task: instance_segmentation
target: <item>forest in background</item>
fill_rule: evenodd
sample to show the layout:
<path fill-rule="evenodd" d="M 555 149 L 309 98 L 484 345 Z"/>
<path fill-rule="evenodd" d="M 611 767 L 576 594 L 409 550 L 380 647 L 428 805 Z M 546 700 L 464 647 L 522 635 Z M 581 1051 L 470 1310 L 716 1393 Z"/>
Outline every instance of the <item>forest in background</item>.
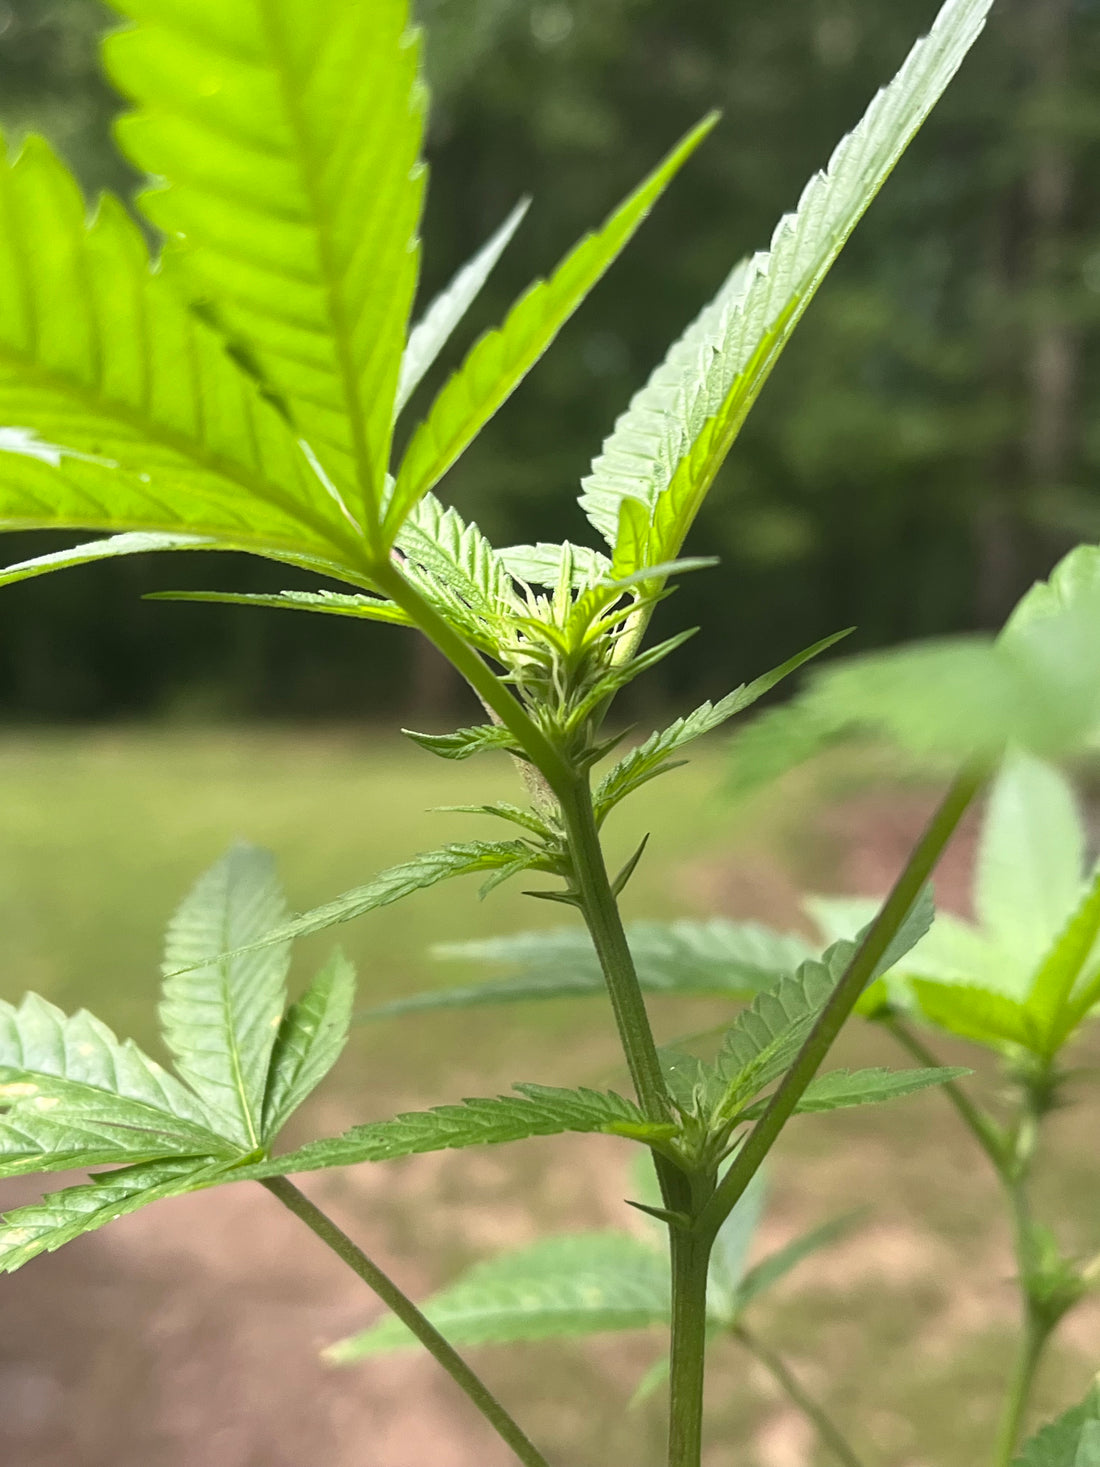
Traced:
<path fill-rule="evenodd" d="M 853 238 L 753 412 L 686 549 L 720 556 L 718 568 L 689 577 L 661 612 L 665 627 L 703 626 L 664 682 L 659 668 L 640 692 L 656 706 L 723 691 L 827 632 L 856 623 L 861 648 L 998 623 L 1020 593 L 1068 544 L 1100 532 L 1100 0 L 998 0 L 986 35 Z M 739 257 L 766 244 L 773 225 L 935 14 L 935 0 L 420 0 L 433 102 L 423 295 L 426 300 L 526 194 L 534 207 L 467 326 L 460 350 L 626 192 L 684 129 L 715 105 L 725 117 L 634 242 L 491 429 L 444 482 L 443 493 L 501 543 L 592 536 L 574 501 L 579 479 L 632 393 Z M 161 588 L 276 589 L 305 581 L 256 561 L 215 556 L 128 559 L 6 588 L 0 596 L 0 717 L 8 722 L 153 716 L 363 717 L 392 711 L 443 716 L 456 696 L 449 674 L 409 634 L 331 619 L 223 607 L 141 603 L 141 593 Z M 113 153 L 109 128 L 120 103 L 97 74 L 96 37 L 117 20 L 94 0 L 0 0 L 0 118 L 12 147 L 29 129 L 46 133 L 76 169 L 89 193 L 141 187 Z M 47 536 L 8 535 L 4 563 L 47 549 Z M 442 380 L 437 372 L 414 399 L 409 424 Z"/>

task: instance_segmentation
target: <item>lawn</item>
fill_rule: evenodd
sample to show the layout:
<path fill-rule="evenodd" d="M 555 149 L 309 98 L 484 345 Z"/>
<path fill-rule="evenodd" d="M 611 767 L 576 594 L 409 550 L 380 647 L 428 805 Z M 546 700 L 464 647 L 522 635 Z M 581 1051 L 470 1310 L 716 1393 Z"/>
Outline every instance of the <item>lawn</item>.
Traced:
<path fill-rule="evenodd" d="M 8 1327 L 0 1344 L 0 1447 L 22 1467 L 186 1467 L 291 1467 L 413 1467 L 505 1462 L 426 1363 L 401 1360 L 340 1375 L 315 1365 L 316 1348 L 377 1312 L 259 1192 L 242 1186 L 152 1209 L 3 1281 Z M 69 1008 L 85 1002 L 118 1029 L 151 1044 L 160 929 L 189 882 L 233 840 L 250 839 L 276 851 L 293 907 L 304 909 L 435 843 L 494 830 L 481 819 L 432 812 L 439 805 L 515 796 L 515 776 L 503 758 L 454 767 L 374 732 L 144 730 L 7 735 L 0 744 L 0 953 L 5 998 L 31 986 Z M 1007 1366 L 1012 1318 L 1011 1257 L 990 1181 L 937 1095 L 886 1108 L 798 1122 L 773 1166 L 769 1242 L 859 1204 L 871 1209 L 854 1237 L 792 1277 L 757 1319 L 881 1467 L 971 1467 L 988 1446 L 996 1387 Z M 653 840 L 626 897 L 630 916 L 724 913 L 796 926 L 800 890 L 882 890 L 927 808 L 927 791 L 907 785 L 892 804 L 881 759 L 833 762 L 742 808 L 721 797 L 722 751 L 713 745 L 684 769 L 649 786 L 612 829 L 616 856 L 625 857 L 648 830 Z M 545 1230 L 639 1225 L 620 1201 L 628 1189 L 625 1146 L 597 1137 L 430 1158 L 322 1177 L 313 1190 L 416 1291 L 443 1281 L 458 1265 Z M 463 1095 L 495 1092 L 516 1079 L 624 1085 L 605 1004 L 571 1001 L 360 1024 L 334 1078 L 296 1124 L 295 1137 Z M 645 1467 L 659 1460 L 660 1404 L 621 1410 L 658 1342 L 632 1337 L 571 1351 L 550 1346 L 481 1354 L 482 1367 L 568 1467 L 605 1459 Z M 535 877 L 477 900 L 476 881 L 457 880 L 302 944 L 295 970 L 301 982 L 338 938 L 357 965 L 365 1004 L 476 974 L 430 957 L 432 943 L 571 920 L 567 912 L 521 895 Z M 712 1467 L 798 1467 L 815 1459 L 812 1437 L 760 1377 L 724 1346 L 711 1394 Z M 1063 1213 L 1065 1238 L 1096 1247 L 1095 1095 L 1081 1080 L 1082 1108 L 1056 1118 L 1045 1207 Z M 1100 1317 L 1091 1305 L 1072 1318 L 1040 1388 L 1044 1407 L 1078 1395 L 1100 1356 Z M 666 1039 L 721 1020 L 721 1004 L 659 1002 L 654 1021 Z M 862 1027 L 845 1038 L 845 1059 L 895 1064 L 887 1038 Z M 965 891 L 966 834 L 941 883 L 949 904 Z M 307 1274 L 299 1284 L 278 1276 L 300 1258 Z M 749 1431 L 751 1455 L 728 1446 Z M 452 1456 L 440 1437 L 459 1431 Z"/>

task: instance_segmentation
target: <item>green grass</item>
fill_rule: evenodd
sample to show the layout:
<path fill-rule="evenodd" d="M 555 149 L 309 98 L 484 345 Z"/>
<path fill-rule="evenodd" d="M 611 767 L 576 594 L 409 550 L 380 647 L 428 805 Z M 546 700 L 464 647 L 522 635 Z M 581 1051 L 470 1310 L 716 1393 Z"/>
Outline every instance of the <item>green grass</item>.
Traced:
<path fill-rule="evenodd" d="M 63 1005 L 91 1007 L 119 1030 L 152 1043 L 160 932 L 184 890 L 236 838 L 276 851 L 292 905 L 301 910 L 365 880 L 413 852 L 466 834 L 492 835 L 492 822 L 432 812 L 432 806 L 516 796 L 516 777 L 505 758 L 454 766 L 372 731 L 66 732 L 0 740 L 0 994 L 35 988 Z M 929 1094 L 891 1107 L 795 1122 L 773 1166 L 773 1241 L 867 1200 L 873 1204 L 865 1233 L 786 1283 L 756 1319 L 762 1333 L 785 1346 L 879 1467 L 970 1464 L 986 1455 L 993 1405 L 1006 1366 L 1013 1309 L 1007 1237 L 991 1180 L 939 1097 Z M 610 828 L 615 858 L 624 858 L 647 830 L 652 842 L 626 897 L 628 915 L 653 917 L 720 912 L 797 922 L 797 892 L 835 888 L 846 801 L 889 770 L 881 763 L 834 761 L 741 808 L 723 799 L 721 745 L 708 747 L 686 768 L 651 784 Z M 294 1139 L 398 1109 L 497 1090 L 517 1079 L 625 1085 L 607 1007 L 599 999 L 465 1011 L 362 1024 L 333 1078 L 296 1123 Z M 606 1195 L 626 1194 L 626 1146 L 621 1177 L 600 1178 L 615 1143 L 596 1152 L 583 1141 L 529 1143 L 480 1156 L 440 1158 L 428 1189 L 432 1205 L 417 1213 L 415 1242 L 408 1237 L 408 1208 L 422 1208 L 425 1194 L 395 1168 L 379 1181 L 328 1178 L 331 1195 L 358 1204 L 369 1195 L 368 1234 L 400 1239 L 391 1246 L 411 1261 L 426 1249 L 433 1282 L 509 1238 L 530 1235 L 529 1211 L 549 1231 L 608 1222 Z M 485 1370 L 514 1401 L 528 1399 L 531 1427 L 546 1440 L 559 1440 L 565 1465 L 608 1458 L 646 1467 L 659 1460 L 660 1403 L 625 1416 L 621 1410 L 657 1341 L 605 1341 L 575 1352 L 556 1347 L 480 1353 Z M 302 944 L 294 971 L 300 984 L 339 939 L 359 968 L 363 1004 L 477 973 L 431 960 L 431 943 L 575 920 L 570 913 L 523 897 L 519 881 L 478 902 L 476 878 L 448 883 Z M 1080 1109 L 1054 1118 L 1054 1155 L 1043 1190 L 1066 1238 L 1095 1250 L 1095 1104 L 1082 1077 Z M 716 1354 L 711 1421 L 717 1447 L 713 1467 L 753 1467 L 767 1458 L 729 1453 L 744 1431 L 766 1428 L 778 1410 L 733 1345 Z M 1080 1391 L 1096 1366 L 1083 1344 L 1098 1312 L 1085 1313 L 1041 1382 L 1041 1405 L 1051 1411 Z M 663 1038 L 691 1032 L 723 1018 L 725 1007 L 713 1002 L 655 1004 L 655 1022 Z M 842 1041 L 844 1063 L 897 1063 L 885 1035 L 858 1026 Z M 586 1405 L 594 1367 L 605 1377 L 597 1390 L 614 1408 L 595 1423 Z M 945 1059 L 973 1063 L 972 1051 L 954 1046 Z"/>

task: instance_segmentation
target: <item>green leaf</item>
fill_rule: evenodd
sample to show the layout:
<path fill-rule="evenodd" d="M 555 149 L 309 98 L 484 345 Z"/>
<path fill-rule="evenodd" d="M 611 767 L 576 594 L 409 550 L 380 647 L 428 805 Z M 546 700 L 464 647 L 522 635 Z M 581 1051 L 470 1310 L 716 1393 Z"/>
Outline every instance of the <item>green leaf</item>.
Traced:
<path fill-rule="evenodd" d="M 676 345 L 617 424 L 586 482 L 582 504 L 590 519 L 616 548 L 620 534 L 637 534 L 637 527 L 619 523 L 623 500 L 639 502 L 652 528 L 642 565 L 674 558 L 704 497 L 782 349 L 839 252 L 982 29 L 991 0 L 949 0 L 941 9 L 930 35 L 916 45 L 892 83 L 877 94 L 860 124 L 837 146 L 826 169 L 809 180 L 794 214 L 785 216 L 775 230 L 769 251 L 736 268 L 718 296 Z"/>
<path fill-rule="evenodd" d="M 595 234 L 587 236 L 566 256 L 549 279 L 537 281 L 512 308 L 502 326 L 481 337 L 438 395 L 426 419 L 415 431 L 401 464 L 386 518 L 393 535 L 419 498 L 433 487 L 515 389 L 631 237 L 671 179 L 716 122 L 713 115 L 695 127 Z"/>
<path fill-rule="evenodd" d="M 219 543 L 209 548 L 246 549 L 278 559 L 317 559 L 357 582 L 362 559 L 359 539 L 310 465 L 292 431 L 246 375 L 226 356 L 219 338 L 176 299 L 165 279 L 151 273 L 144 239 L 117 200 L 104 198 L 88 224 L 83 199 L 69 174 L 40 139 L 28 139 L 15 162 L 0 158 L 0 266 L 10 286 L 0 313 L 0 417 L 9 427 L 0 441 L 0 527 L 12 529 L 88 529 L 205 537 Z M 20 565 L 11 580 L 79 561 L 86 552 L 79 547 L 71 559 Z"/>
<path fill-rule="evenodd" d="M 875 1104 L 910 1095 L 926 1088 L 964 1077 L 972 1072 L 964 1068 L 934 1067 L 894 1071 L 877 1067 L 855 1071 L 839 1070 L 819 1075 L 812 1080 L 796 1106 L 796 1113 L 818 1113 L 868 1104 Z M 739 1114 L 739 1120 L 754 1119 L 764 1108 L 766 1102 L 759 1102 Z"/>
<path fill-rule="evenodd" d="M 273 1047 L 263 1111 L 262 1133 L 265 1143 L 277 1135 L 288 1118 L 322 1081 L 337 1061 L 346 1043 L 355 995 L 355 969 L 338 949 L 302 998 L 289 1009 L 281 1021 Z"/>
<path fill-rule="evenodd" d="M 566 543 L 562 545 L 540 543 L 533 545 L 518 545 L 502 549 L 499 554 L 510 576 L 529 585 L 555 589 L 561 578 L 563 559 L 567 552 L 570 558 L 572 588 L 576 590 L 587 589 L 605 580 L 611 568 L 611 562 L 600 553 L 587 547 Z"/>
<path fill-rule="evenodd" d="M 406 614 L 392 602 L 371 596 L 362 596 L 326 591 L 313 592 L 289 591 L 268 594 L 203 591 L 147 593 L 145 600 L 226 604 L 292 610 L 365 619 L 403 626 L 413 625 Z"/>
<path fill-rule="evenodd" d="M 581 1089 L 573 1090 L 527 1084 L 514 1086 L 520 1095 L 469 1100 L 424 1111 L 403 1114 L 391 1120 L 358 1126 L 338 1137 L 309 1144 L 295 1152 L 241 1169 L 240 1177 L 257 1178 L 343 1166 L 366 1161 L 384 1161 L 420 1153 L 521 1140 L 529 1137 L 569 1132 L 614 1134 L 650 1143 L 663 1141 L 674 1133 L 676 1127 L 647 1122 L 637 1106 L 615 1094 Z"/>
<path fill-rule="evenodd" d="M 289 919 L 258 937 L 224 953 L 225 958 L 236 958 L 261 952 L 271 946 L 284 946 L 296 939 L 346 922 L 452 877 L 485 871 L 516 870 L 520 861 L 525 868 L 546 869 L 548 860 L 525 841 L 499 842 L 475 842 L 447 845 L 383 871 L 372 882 L 344 893 L 326 904 Z M 188 960 L 168 974 L 168 978 L 187 975 L 199 965 Z"/>
<path fill-rule="evenodd" d="M 476 1265 L 422 1306 L 426 1316 L 452 1343 L 461 1346 L 581 1337 L 600 1333 L 644 1328 L 667 1321 L 670 1309 L 667 1259 L 661 1251 L 619 1232 L 544 1239 L 531 1246 Z M 325 1350 L 326 1359 L 342 1364 L 416 1345 L 415 1338 L 391 1315 L 368 1329 Z"/>
<path fill-rule="evenodd" d="M 754 923 L 734 923 L 721 919 L 664 923 L 631 923 L 626 930 L 641 986 L 647 992 L 746 997 L 795 967 L 813 952 L 804 939 L 792 934 L 781 934 Z M 365 1017 L 376 1018 L 423 1010 L 604 994 L 607 988 L 589 936 L 583 929 L 559 928 L 438 946 L 432 950 L 437 957 L 483 965 L 516 965 L 520 970 L 514 977 L 408 995 L 369 1011 Z"/>
<path fill-rule="evenodd" d="M 199 880 L 168 925 L 163 964 L 165 978 L 160 1014 L 164 1037 L 177 1060 L 177 1068 L 222 1120 L 226 1133 L 248 1151 L 260 1145 L 263 1134 L 263 1111 L 272 1053 L 285 1001 L 285 980 L 291 956 L 287 942 L 266 945 L 262 951 L 239 951 L 275 927 L 286 908 L 270 854 L 253 847 L 236 846 Z"/>
<path fill-rule="evenodd" d="M 141 108 L 119 123 L 119 140 L 134 165 L 163 182 L 140 200 L 147 215 L 175 244 L 178 264 L 198 297 L 213 299 L 231 337 L 245 341 L 264 379 L 281 399 L 355 518 L 380 519 L 399 371 L 418 268 L 416 237 L 425 174 L 418 164 L 424 109 L 416 35 L 408 31 L 407 0 L 373 0 L 370 5 L 347 5 L 344 0 L 236 0 L 229 6 L 178 4 L 173 0 L 113 0 L 136 24 L 107 38 L 106 59 L 111 80 Z"/>
<path fill-rule="evenodd" d="M 1002 993 L 973 985 L 942 983 L 916 978 L 910 981 L 921 1010 L 927 1019 L 941 1028 L 962 1037 L 999 1049 L 1005 1042 L 1033 1050 L 1037 1041 L 1037 1033 L 1023 1004 Z"/>
<path fill-rule="evenodd" d="M 515 605 L 511 582 L 500 554 L 496 552 L 475 524 L 466 524 L 453 508 L 446 508 L 430 493 L 419 500 L 403 524 L 396 541 L 404 559 L 403 574 L 476 646 L 493 654 L 498 648 L 506 617 Z"/>
<path fill-rule="evenodd" d="M 402 733 L 423 748 L 443 758 L 454 760 L 464 760 L 482 752 L 490 750 L 506 750 L 517 753 L 519 747 L 510 731 L 502 725 L 490 724 L 459 729 L 449 734 L 436 735 L 423 733 L 403 728 Z"/>
<path fill-rule="evenodd" d="M 461 268 L 446 288 L 432 302 L 410 334 L 403 355 L 396 395 L 395 414 L 399 414 L 480 292 L 493 269 L 510 242 L 527 211 L 530 201 L 525 199 L 514 208 L 502 225 L 476 255 Z"/>
<path fill-rule="evenodd" d="M 235 1155 L 240 1149 L 217 1133 L 217 1123 L 201 1100 L 130 1041 L 122 1042 L 102 1023 L 84 1010 L 70 1017 L 37 995 L 27 994 L 20 1005 L 0 1004 L 0 1175 L 156 1158 L 168 1155 Z"/>
<path fill-rule="evenodd" d="M 737 1291 L 736 1312 L 738 1316 L 758 1296 L 772 1287 L 804 1259 L 848 1233 L 866 1215 L 862 1209 L 836 1218 L 805 1234 L 768 1256 L 744 1274 Z"/>
<path fill-rule="evenodd" d="M 1009 636 L 1025 633 L 1029 626 L 1059 615 L 1081 604 L 1093 605 L 1100 594 L 1100 546 L 1081 545 L 1068 552 L 1057 565 L 1047 581 L 1036 582 L 1017 604 L 1004 630 Z"/>
<path fill-rule="evenodd" d="M 1088 985 L 1074 997 L 1078 981 L 1100 937 L 1100 869 L 1098 869 L 1080 904 L 1039 966 L 1024 1005 L 1048 1058 L 1052 1058 L 1092 1005 L 1087 1003 Z M 1083 996 L 1087 1006 L 1080 1006 Z"/>
<path fill-rule="evenodd" d="M 729 719 L 749 707 L 785 677 L 845 636 L 848 632 L 842 632 L 822 640 L 793 657 L 779 667 L 732 692 L 716 704 L 706 702 L 689 715 L 678 719 L 666 729 L 654 734 L 620 760 L 602 780 L 594 797 L 597 820 L 602 821 L 613 807 L 642 784 L 676 766 L 667 762 L 670 756 L 685 745 L 717 728 Z"/>
<path fill-rule="evenodd" d="M 1069 781 L 1049 765 L 1022 754 L 1015 754 L 1004 763 L 990 794 L 981 837 L 975 881 L 975 906 L 980 922 L 1020 976 L 1029 978 L 1081 901 L 1086 837 Z M 1023 987 L 1013 996 L 1024 997 Z"/>
<path fill-rule="evenodd" d="M 232 1168 L 223 1161 L 211 1162 L 197 1160 L 153 1162 L 107 1173 L 85 1184 L 44 1196 L 41 1202 L 8 1212 L 0 1223 L 0 1272 L 12 1273 L 43 1252 L 52 1252 L 80 1236 L 159 1200 L 232 1179 Z"/>
<path fill-rule="evenodd" d="M 1100 1467 L 1100 1386 L 1094 1385 L 1085 1400 L 1042 1429 L 1028 1441 L 1014 1462 L 1013 1467 Z"/>
<path fill-rule="evenodd" d="M 762 993 L 739 1015 L 727 1033 L 715 1063 L 716 1072 L 727 1085 L 722 1111 L 731 1117 L 740 1112 L 744 1104 L 784 1073 L 858 950 L 858 941 L 838 941 L 818 959 L 805 960 L 792 976 L 786 977 Z M 911 910 L 876 967 L 871 981 L 894 966 L 915 944 L 932 923 L 931 895 L 926 891 Z"/>

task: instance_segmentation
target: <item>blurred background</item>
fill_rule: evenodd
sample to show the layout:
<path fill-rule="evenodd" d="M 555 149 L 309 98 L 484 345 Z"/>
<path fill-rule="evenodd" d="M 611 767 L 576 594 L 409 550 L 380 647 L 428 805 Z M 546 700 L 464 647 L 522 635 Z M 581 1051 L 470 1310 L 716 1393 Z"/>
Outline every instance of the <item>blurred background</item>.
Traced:
<path fill-rule="evenodd" d="M 639 687 L 630 715 L 646 721 L 727 689 L 829 631 L 857 622 L 862 647 L 998 623 L 1017 596 L 1075 540 L 1100 537 L 1100 0 L 999 0 L 986 36 L 845 251 L 757 406 L 688 546 L 721 556 L 720 568 L 690 577 L 661 612 L 668 630 L 699 623 L 705 631 Z M 0 955 L 5 997 L 33 987 L 69 1008 L 85 1003 L 153 1049 L 158 934 L 195 875 L 242 835 L 277 851 L 292 905 L 301 910 L 467 828 L 429 806 L 514 795 L 512 771 L 487 760 L 456 770 L 396 740 L 397 719 L 441 720 L 468 710 L 448 672 L 410 635 L 326 618 L 141 602 L 143 591 L 169 587 L 280 588 L 292 575 L 242 558 L 125 560 L 10 587 L 0 597 Z M 535 206 L 468 324 L 461 349 L 625 193 L 685 128 L 716 104 L 725 119 L 558 342 L 444 487 L 499 543 L 590 534 L 574 502 L 578 480 L 631 394 L 739 256 L 765 244 L 776 220 L 935 14 L 933 0 L 422 0 L 433 102 L 424 294 L 431 295 L 527 193 Z M 21 1467 L 500 1467 L 508 1460 L 429 1363 L 406 1359 L 339 1374 L 317 1364 L 317 1350 L 378 1312 L 258 1189 L 231 1188 L 148 1210 L 30 1267 L 0 1287 L 0 1462 Z M 767 1246 L 871 1198 L 866 1227 L 781 1288 L 758 1320 L 878 1467 L 968 1467 L 986 1453 L 1015 1326 L 1011 1252 L 993 1184 L 931 1093 L 894 1108 L 809 1120 L 793 1128 L 774 1166 Z M 838 755 L 739 810 L 714 797 L 723 773 L 720 744 L 643 793 L 611 834 L 615 855 L 655 836 L 626 900 L 629 915 L 752 917 L 813 934 L 800 905 L 805 891 L 879 893 L 890 883 L 933 798 L 882 757 Z M 627 1227 L 627 1148 L 603 1137 L 341 1171 L 312 1181 L 311 1191 L 418 1295 L 497 1248 L 581 1226 Z M 624 1085 L 604 1005 L 575 1002 L 357 1026 L 347 1058 L 287 1140 L 525 1080 Z M 97 76 L 96 42 L 109 17 L 93 0 L 0 0 L 0 116 L 11 138 L 39 129 L 59 146 L 90 192 L 138 186 L 111 149 L 118 101 Z M 660 1462 L 661 1404 L 624 1408 L 660 1341 L 482 1351 L 476 1362 L 566 1467 Z M 458 882 L 343 930 L 369 1003 L 476 974 L 432 960 L 429 944 L 554 922 L 559 915 L 507 888 L 482 905 Z M 829 1459 L 764 1379 L 728 1350 L 716 1364 L 709 1467 L 803 1467 Z M 1042 1203 L 1069 1245 L 1096 1246 L 1095 1110 L 1086 1103 L 1055 1117 Z M 1040 1414 L 1079 1396 L 1100 1357 L 1100 1314 L 1093 1305 L 1072 1317 L 1039 1388 Z M 956 846 L 938 888 L 944 906 L 966 911 L 973 826 Z M 722 1005 L 656 1006 L 666 1039 L 723 1020 Z M 857 1028 L 844 1040 L 844 1063 L 897 1063 L 885 1037 Z M 330 946 L 330 934 L 304 944 L 295 972 L 303 983 Z M 5 562 L 49 548 L 46 537 L 11 536 Z M 31 1182 L 0 1189 L 4 1206 L 36 1195 Z M 944 1061 L 980 1065 L 963 1045 Z"/>
<path fill-rule="evenodd" d="M 1100 0 L 999 0 L 993 24 L 855 235 L 772 378 L 687 547 L 721 555 L 720 569 L 690 578 L 665 612 L 667 623 L 708 629 L 643 694 L 656 703 L 725 688 L 830 630 L 857 623 L 864 646 L 996 623 L 1021 592 L 1073 540 L 1100 537 L 1100 426 L 1095 417 L 1100 291 Z M 574 502 L 578 482 L 620 410 L 737 258 L 757 248 L 935 13 L 934 0 L 690 0 L 597 0 L 421 0 L 433 102 L 423 295 L 433 294 L 525 194 L 535 205 L 457 346 L 497 320 L 515 296 L 614 205 L 686 127 L 717 105 L 725 119 L 555 346 L 443 488 L 500 543 L 592 535 Z M 316 717 L 450 707 L 453 683 L 411 639 L 350 624 L 213 607 L 137 604 L 139 593 L 160 587 L 282 588 L 289 573 L 253 562 L 181 557 L 174 562 L 129 560 L 14 587 L 0 603 L 0 718 L 22 720 L 233 714 Z M 112 150 L 109 127 L 120 103 L 97 75 L 96 40 L 109 18 L 94 0 L 0 0 L 0 118 L 13 138 L 32 128 L 51 136 L 93 193 L 137 186 Z M 4 545 L 10 560 L 47 548 L 40 535 Z M 439 384 L 438 374 L 411 406 L 409 424 Z"/>

